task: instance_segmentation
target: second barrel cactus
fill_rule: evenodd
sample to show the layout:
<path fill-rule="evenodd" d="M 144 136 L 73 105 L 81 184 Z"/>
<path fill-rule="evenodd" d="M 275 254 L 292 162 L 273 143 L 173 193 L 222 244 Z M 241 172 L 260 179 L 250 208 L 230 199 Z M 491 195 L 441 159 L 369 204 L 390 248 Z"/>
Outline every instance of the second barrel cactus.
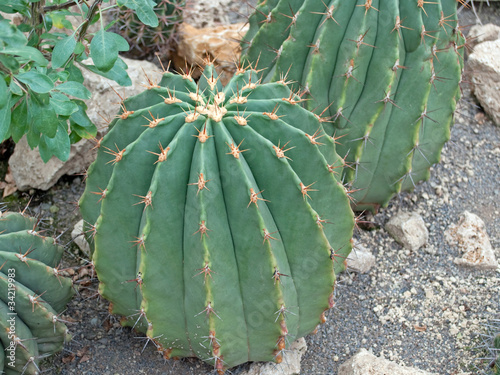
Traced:
<path fill-rule="evenodd" d="M 155 4 L 154 10 L 158 18 L 159 25 L 155 27 L 147 26 L 140 21 L 133 9 L 123 7 L 119 7 L 113 10 L 112 14 L 117 23 L 114 26 L 119 34 L 126 39 L 130 46 L 129 54 L 135 57 L 144 57 L 154 52 L 171 48 L 176 36 L 177 29 L 183 18 L 183 13 L 185 6 L 185 0 L 155 0 Z"/>
<path fill-rule="evenodd" d="M 101 142 L 95 163 L 89 168 L 86 189 L 80 202 L 82 215 L 88 224 L 86 232 L 93 249 L 93 260 L 100 283 L 99 292 L 112 303 L 111 311 L 124 317 L 122 322 L 147 334 L 166 357 L 198 357 L 210 363 L 222 374 L 226 368 L 249 361 L 280 361 L 284 350 L 294 339 L 312 332 L 324 319 L 324 312 L 332 307 L 336 273 L 340 272 L 350 251 L 354 219 L 344 187 L 335 177 L 343 163 L 336 153 L 333 139 L 325 134 L 318 118 L 298 105 L 299 98 L 290 91 L 285 83 L 259 84 L 253 71 L 240 69 L 226 87 L 222 88 L 212 66 L 208 64 L 199 83 L 195 83 L 189 73 L 178 75 L 165 72 L 159 84 L 150 79 L 147 91 L 123 101 L 122 110 Z"/>
<path fill-rule="evenodd" d="M 356 210 L 373 210 L 386 205 L 391 197 L 400 191 L 412 189 L 418 181 L 428 179 L 430 166 L 439 161 L 442 146 L 449 139 L 454 110 L 460 94 L 459 85 L 463 63 L 464 38 L 457 23 L 457 0 L 359 0 L 355 1 L 331 0 L 275 0 L 261 2 L 250 19 L 250 28 L 242 43 L 244 50 L 243 61 L 259 62 L 264 81 L 278 81 L 285 75 L 301 93 L 306 107 L 331 119 L 323 124 L 328 134 L 339 138 L 338 152 L 346 161 L 343 179 L 353 185 Z"/>

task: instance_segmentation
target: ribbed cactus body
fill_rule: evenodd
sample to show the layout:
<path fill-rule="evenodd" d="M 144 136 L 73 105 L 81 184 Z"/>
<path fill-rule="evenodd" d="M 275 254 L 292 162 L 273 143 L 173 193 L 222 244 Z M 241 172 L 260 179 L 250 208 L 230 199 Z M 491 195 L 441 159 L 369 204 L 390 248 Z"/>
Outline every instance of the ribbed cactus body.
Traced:
<path fill-rule="evenodd" d="M 324 133 L 317 117 L 297 104 L 298 99 L 283 82 L 261 85 L 256 83 L 255 72 L 239 70 L 226 87 L 222 88 L 209 64 L 197 86 L 190 76 L 164 73 L 160 84 L 151 83 L 147 91 L 123 101 L 123 109 L 100 144 L 96 161 L 89 169 L 86 189 L 79 203 L 93 249 L 93 260 L 100 283 L 100 293 L 112 302 L 112 311 L 124 316 L 123 323 L 145 332 L 164 353 L 165 358 L 195 356 L 213 364 L 218 371 L 248 361 L 279 361 L 283 349 L 295 339 L 311 332 L 322 320 L 324 311 L 332 306 L 335 273 L 343 269 L 345 257 L 350 253 L 353 217 L 344 188 L 334 176 L 343 163 L 335 152 L 335 142 Z"/>
<path fill-rule="evenodd" d="M 259 67 L 264 68 L 263 81 L 277 81 L 285 74 L 303 94 L 305 107 L 318 113 L 328 108 L 323 115 L 332 121 L 323 123 L 326 132 L 339 138 L 337 151 L 346 161 L 343 179 L 352 183 L 357 209 L 376 210 L 380 205 L 385 206 L 393 195 L 403 190 L 411 190 L 418 181 L 428 179 L 430 166 L 439 161 L 442 146 L 449 139 L 455 106 L 460 94 L 459 85 L 463 63 L 463 51 L 464 39 L 457 24 L 456 0 L 440 0 L 429 2 L 418 0 L 366 0 L 350 1 L 283 0 L 271 2 L 267 1 L 260 5 L 250 19 L 250 29 L 242 44 L 244 49 L 243 61 L 259 62 Z"/>
<path fill-rule="evenodd" d="M 126 39 L 130 46 L 130 54 L 137 57 L 144 57 L 153 52 L 170 47 L 175 37 L 176 28 L 182 21 L 185 4 L 185 0 L 153 0 L 156 4 L 154 10 L 158 18 L 159 24 L 155 27 L 148 26 L 142 23 L 136 15 L 134 10 L 123 7 L 118 8 L 112 12 L 113 17 L 116 21 L 114 27 L 119 34 Z"/>
<path fill-rule="evenodd" d="M 57 245 L 52 238 L 42 236 L 36 232 L 36 220 L 17 213 L 5 213 L 0 216 L 0 280 L 0 356 L 0 368 L 6 375 L 27 374 L 40 374 L 38 365 L 40 358 L 62 350 L 64 344 L 70 337 L 60 315 L 73 295 L 72 282 L 60 275 L 57 268 L 64 249 Z"/>

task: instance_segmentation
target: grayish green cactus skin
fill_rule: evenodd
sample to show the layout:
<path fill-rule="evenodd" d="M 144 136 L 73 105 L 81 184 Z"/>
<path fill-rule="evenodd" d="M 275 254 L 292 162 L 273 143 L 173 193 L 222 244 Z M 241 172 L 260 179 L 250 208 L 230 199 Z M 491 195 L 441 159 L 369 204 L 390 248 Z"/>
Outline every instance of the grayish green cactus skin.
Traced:
<path fill-rule="evenodd" d="M 284 82 L 257 85 L 255 71 L 240 69 L 225 88 L 221 87 L 212 65 L 207 65 L 198 86 L 188 74 L 164 73 L 159 84 L 152 81 L 146 91 L 123 102 L 123 110 L 111 124 L 110 132 L 100 141 L 96 162 L 89 168 L 86 189 L 80 201 L 81 212 L 86 222 L 101 294 L 112 302 L 112 312 L 124 316 L 122 323 L 146 333 L 167 358 L 195 356 L 209 362 L 222 374 L 226 368 L 249 361 L 280 361 L 285 347 L 295 339 L 311 332 L 324 320 L 324 312 L 332 306 L 336 274 L 344 268 L 344 261 L 350 251 L 354 219 L 345 190 L 334 175 L 343 165 L 336 152 L 333 139 L 325 134 L 317 117 L 297 104 L 300 99 L 292 93 Z"/>
<path fill-rule="evenodd" d="M 360 0 L 354 1 L 332 0 L 275 0 L 261 2 L 249 20 L 250 28 L 242 43 L 244 51 L 242 61 L 259 62 L 259 68 L 263 68 L 263 81 L 277 81 L 286 76 L 306 100 L 305 107 L 332 120 L 323 123 L 326 132 L 338 138 L 337 152 L 345 158 L 344 181 L 352 184 L 357 210 L 375 210 L 387 204 L 391 197 L 401 191 L 412 189 L 418 181 L 429 179 L 429 167 L 439 161 L 442 147 L 449 138 L 455 107 L 460 94 L 459 86 L 463 64 L 464 38 L 457 24 L 456 0 L 438 0 L 430 2 L 419 0 Z"/>
<path fill-rule="evenodd" d="M 55 243 L 53 238 L 43 236 L 36 232 L 37 223 L 35 219 L 16 213 L 7 212 L 0 216 L 0 295 L 0 369 L 7 375 L 15 375 L 24 374 L 28 375 L 41 374 L 38 365 L 40 358 L 62 350 L 64 343 L 71 338 L 60 315 L 74 293 L 71 280 L 61 276 L 57 268 L 64 249 Z"/>

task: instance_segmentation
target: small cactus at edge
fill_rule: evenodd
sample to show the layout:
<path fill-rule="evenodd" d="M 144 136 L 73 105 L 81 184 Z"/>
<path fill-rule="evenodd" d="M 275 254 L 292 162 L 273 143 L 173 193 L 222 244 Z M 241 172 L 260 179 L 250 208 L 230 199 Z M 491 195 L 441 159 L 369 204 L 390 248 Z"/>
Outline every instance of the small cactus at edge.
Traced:
<path fill-rule="evenodd" d="M 171 48 L 176 36 L 176 31 L 178 26 L 182 21 L 185 4 L 185 0 L 154 0 L 156 4 L 154 10 L 158 18 L 159 24 L 155 27 L 148 26 L 142 23 L 137 16 L 134 10 L 123 7 L 119 7 L 112 13 L 116 23 L 114 27 L 117 33 L 126 39 L 130 46 L 129 54 L 136 57 L 144 57 L 153 52 L 162 51 L 166 48 Z"/>
<path fill-rule="evenodd" d="M 244 51 L 242 61 L 259 62 L 259 67 L 264 68 L 263 81 L 277 81 L 286 73 L 288 79 L 295 82 L 294 89 L 300 91 L 305 107 L 317 113 L 324 111 L 323 115 L 332 121 L 323 123 L 326 133 L 337 137 L 339 144 L 337 151 L 345 160 L 343 181 L 352 183 L 357 210 L 377 210 L 379 206 L 386 206 L 391 197 L 401 191 L 413 189 L 416 183 L 429 178 L 429 168 L 439 161 L 442 146 L 449 138 L 455 107 L 460 95 L 459 85 L 463 66 L 464 38 L 457 22 L 457 0 L 360 0 L 354 1 L 332 0 L 268 0 L 260 3 L 249 20 L 250 28 L 242 43 Z"/>
<path fill-rule="evenodd" d="M 483 343 L 479 348 L 481 348 L 481 354 L 485 353 L 485 356 L 481 355 L 481 362 L 487 364 L 487 370 L 480 372 L 485 374 L 500 375 L 500 319 L 493 319 L 487 326 L 487 333 L 481 335 Z"/>
<path fill-rule="evenodd" d="M 63 252 L 63 247 L 56 245 L 54 238 L 42 236 L 37 230 L 37 220 L 18 213 L 5 212 L 0 217 L 0 372 L 7 375 L 33 375 L 41 373 L 38 364 L 40 359 L 62 350 L 64 343 L 70 339 L 66 326 L 60 315 L 74 293 L 71 280 L 62 276 L 57 268 Z"/>
<path fill-rule="evenodd" d="M 123 316 L 122 323 L 147 334 L 165 358 L 196 357 L 208 362 L 221 374 L 228 368 L 249 361 L 281 361 L 283 352 L 293 340 L 308 334 L 325 320 L 325 312 L 332 307 L 336 273 L 340 272 L 350 251 L 354 220 L 346 191 L 336 176 L 343 163 L 335 152 L 334 140 L 323 132 L 319 118 L 297 104 L 301 99 L 290 91 L 285 82 L 258 84 L 255 71 L 240 68 L 224 89 L 209 61 L 199 82 L 195 83 L 189 72 L 178 74 L 164 72 L 160 83 L 148 77 L 149 87 L 143 93 L 122 101 L 122 111 L 110 125 L 110 131 L 97 145 L 99 155 L 88 171 L 85 191 L 79 203 L 100 284 L 99 293 L 111 302 L 110 311 Z"/>

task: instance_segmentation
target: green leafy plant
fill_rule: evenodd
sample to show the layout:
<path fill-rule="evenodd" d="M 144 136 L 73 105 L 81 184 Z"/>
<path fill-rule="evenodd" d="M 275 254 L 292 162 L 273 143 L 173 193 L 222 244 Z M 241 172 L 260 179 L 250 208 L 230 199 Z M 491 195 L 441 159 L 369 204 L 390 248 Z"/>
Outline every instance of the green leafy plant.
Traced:
<path fill-rule="evenodd" d="M 393 195 L 404 190 L 411 190 L 418 181 L 428 179 L 430 166 L 439 161 L 442 146 L 449 138 L 455 107 L 460 95 L 459 85 L 463 66 L 464 38 L 457 23 L 457 0 L 361 0 L 353 1 L 331 0 L 270 0 L 261 2 L 249 20 L 250 28 L 242 43 L 244 50 L 242 61 L 259 62 L 259 67 L 263 69 L 263 81 L 277 81 L 284 75 L 294 83 L 295 90 L 300 90 L 305 107 L 331 120 L 323 123 L 326 133 L 339 139 L 338 152 L 345 160 L 343 180 L 352 184 L 357 210 L 377 210 L 379 206 L 385 206 Z"/>
<path fill-rule="evenodd" d="M 130 49 L 127 41 L 119 35 L 107 30 L 111 25 L 104 25 L 102 13 L 116 6 L 101 7 L 110 0 L 96 0 L 92 2 L 49 0 L 32 1 L 24 0 L 14 0 L 0 4 L 0 12 L 13 15 L 18 25 L 0 15 L 0 142 L 10 137 L 17 143 L 25 134 L 30 148 L 38 147 L 42 159 L 46 162 L 54 155 L 64 161 L 69 157 L 70 145 L 82 139 L 95 136 L 97 130 L 86 114 L 87 108 L 83 100 L 91 98 L 91 93 L 84 87 L 81 69 L 86 69 L 111 79 L 122 85 L 130 85 L 131 81 L 126 72 L 126 65 L 117 53 Z M 151 0 L 121 0 L 118 4 L 134 10 L 141 21 L 149 26 L 158 26 L 158 19 L 153 9 L 155 3 Z M 89 33 L 89 26 L 96 24 L 101 25 L 96 32 Z M 76 18 L 79 22 L 73 26 L 68 17 Z M 86 61 L 91 56 L 93 63 Z"/>
<path fill-rule="evenodd" d="M 225 88 L 221 87 L 212 64 L 207 66 L 197 86 L 189 73 L 179 75 L 166 72 L 159 83 L 151 79 L 146 91 L 122 102 L 122 111 L 111 124 L 109 131 L 99 144 L 98 157 L 90 167 L 80 206 L 89 242 L 93 248 L 93 262 L 100 282 L 99 293 L 112 302 L 111 312 L 123 315 L 122 323 L 146 333 L 165 357 L 198 357 L 213 364 L 220 374 L 227 368 L 248 361 L 280 361 L 285 347 L 295 339 L 311 332 L 324 320 L 324 312 L 332 307 L 336 274 L 344 269 L 344 261 L 350 251 L 354 220 L 345 189 L 334 176 L 343 163 L 335 151 L 335 141 L 323 132 L 319 118 L 297 104 L 301 99 L 291 92 L 285 82 L 257 84 L 255 71 L 240 69 Z"/>
<path fill-rule="evenodd" d="M 0 296 L 0 372 L 12 375 L 20 374 L 32 375 L 41 373 L 38 364 L 40 359 L 61 350 L 65 342 L 71 338 L 60 315 L 74 293 L 71 280 L 62 276 L 58 268 L 64 248 L 56 244 L 54 238 L 42 236 L 37 230 L 37 220 L 22 214 L 7 212 L 0 215 Z"/>

